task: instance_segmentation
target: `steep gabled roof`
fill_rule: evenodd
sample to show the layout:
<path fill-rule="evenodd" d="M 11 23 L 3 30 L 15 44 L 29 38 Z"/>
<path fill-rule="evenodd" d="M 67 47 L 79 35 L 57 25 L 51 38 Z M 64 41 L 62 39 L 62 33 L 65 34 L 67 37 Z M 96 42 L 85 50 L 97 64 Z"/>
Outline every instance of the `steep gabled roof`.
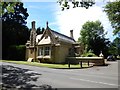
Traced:
<path fill-rule="evenodd" d="M 46 27 L 46 30 L 43 33 L 42 35 L 38 35 L 36 41 L 38 41 L 39 44 L 39 41 L 41 41 L 42 39 L 44 39 L 45 36 L 46 36 L 46 34 L 51 37 L 50 38 L 53 43 L 57 43 L 57 41 L 62 41 L 63 42 L 74 44 L 75 43 L 75 40 L 72 38 L 60 33 L 53 30 L 52 30 L 48 27 L 48 22 L 47 22 L 47 27 Z M 38 41 L 39 38 L 39 41 Z M 56 41 L 57 40 L 57 41 Z"/>
<path fill-rule="evenodd" d="M 51 30 L 52 34 L 54 34 L 54 36 L 59 38 L 60 41 L 71 43 L 75 43 L 75 40 L 74 39 L 63 34 L 57 32 L 53 30 Z"/>
<path fill-rule="evenodd" d="M 36 43 L 38 43 L 43 34 L 40 34 L 36 36 Z"/>

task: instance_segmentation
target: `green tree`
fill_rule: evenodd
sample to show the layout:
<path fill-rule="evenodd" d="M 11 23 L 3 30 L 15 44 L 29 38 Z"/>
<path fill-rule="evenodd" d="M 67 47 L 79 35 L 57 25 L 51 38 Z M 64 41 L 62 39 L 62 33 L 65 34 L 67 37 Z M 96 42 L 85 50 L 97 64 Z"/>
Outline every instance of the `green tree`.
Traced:
<path fill-rule="evenodd" d="M 107 13 L 109 20 L 110 21 L 112 26 L 114 29 L 113 33 L 114 33 L 115 36 L 116 34 L 120 33 L 120 1 L 115 1 L 117 2 L 110 2 L 104 7 L 104 11 Z"/>
<path fill-rule="evenodd" d="M 110 45 L 109 49 L 109 53 L 113 55 L 120 55 L 120 38 L 118 37 L 116 37 Z"/>
<path fill-rule="evenodd" d="M 2 17 L 3 14 L 7 12 L 10 13 L 10 12 L 14 13 L 14 6 L 18 3 L 20 3 L 20 0 L 13 0 L 10 2 L 4 2 L 4 1 L 0 3 L 0 8 L 1 6 L 0 11 L 0 16 Z"/>
<path fill-rule="evenodd" d="M 3 50 L 2 48 L 3 59 L 8 59 L 8 54 L 12 54 L 13 53 L 8 53 L 10 49 L 9 48 L 13 45 L 25 45 L 25 44 L 29 37 L 29 30 L 27 26 L 26 25 L 26 20 L 29 15 L 27 12 L 27 9 L 23 7 L 23 3 L 21 2 L 17 3 L 13 2 L 9 2 L 6 4 L 11 3 L 9 4 L 14 5 L 13 8 L 14 8 L 14 12 L 9 11 L 11 12 L 5 10 L 3 14 L 2 15 L 2 46 Z M 1 5 L 5 6 L 6 2 L 5 2 Z M 5 8 L 7 8 L 6 6 Z"/>
<path fill-rule="evenodd" d="M 37 35 L 42 34 L 43 34 L 44 30 L 44 28 L 41 29 L 39 26 L 36 31 Z"/>
<path fill-rule="evenodd" d="M 102 54 L 107 55 L 106 49 L 107 51 L 107 48 L 108 50 L 107 45 L 109 45 L 109 43 L 108 39 L 105 38 L 105 34 L 104 31 L 103 26 L 102 26 L 100 21 L 94 21 L 96 22 L 90 21 L 92 22 L 89 21 L 87 22 L 83 25 L 81 30 L 80 33 L 80 38 L 77 40 L 82 43 L 83 43 L 83 44 L 85 47 L 85 52 L 89 52 L 87 51 L 92 50 L 94 54 L 95 53 L 97 55 L 99 55 L 102 50 L 103 52 L 104 53 Z"/>
<path fill-rule="evenodd" d="M 117 52 L 117 55 L 120 55 L 120 38 L 118 37 L 116 37 L 113 42 L 116 46 L 117 47 L 117 51 L 116 49 Z"/>

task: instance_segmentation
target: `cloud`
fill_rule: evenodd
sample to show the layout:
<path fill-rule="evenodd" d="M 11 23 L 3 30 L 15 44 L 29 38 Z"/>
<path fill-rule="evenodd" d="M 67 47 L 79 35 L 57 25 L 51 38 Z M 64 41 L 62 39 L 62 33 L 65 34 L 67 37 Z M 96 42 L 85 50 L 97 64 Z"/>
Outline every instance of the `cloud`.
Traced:
<path fill-rule="evenodd" d="M 41 9 L 40 6 L 39 6 L 32 5 L 28 6 L 28 8 L 35 9 Z"/>
<path fill-rule="evenodd" d="M 55 22 L 50 22 L 49 25 L 50 27 L 58 24 Z"/>
<path fill-rule="evenodd" d="M 108 32 L 107 37 L 111 37 L 109 38 L 112 39 L 112 30 L 111 30 L 112 28 L 105 12 L 103 12 L 103 8 L 99 6 L 95 5 L 89 8 L 90 9 L 80 8 L 70 8 L 69 10 L 61 11 L 61 9 L 60 7 L 56 13 L 55 12 L 56 16 L 56 20 L 58 24 L 60 32 L 66 35 L 70 36 L 70 35 L 69 31 L 73 29 L 74 31 L 74 36 L 75 40 L 79 40 L 78 39 L 80 36 L 80 31 L 83 24 L 88 21 L 94 21 L 98 20 L 101 21 L 102 24 L 106 32 L 107 30 Z"/>

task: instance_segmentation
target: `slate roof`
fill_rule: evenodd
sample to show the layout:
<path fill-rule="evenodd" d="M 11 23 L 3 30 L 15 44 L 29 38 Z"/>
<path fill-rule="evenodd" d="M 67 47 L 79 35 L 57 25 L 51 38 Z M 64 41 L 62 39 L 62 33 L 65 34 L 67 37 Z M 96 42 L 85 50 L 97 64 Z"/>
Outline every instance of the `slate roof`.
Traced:
<path fill-rule="evenodd" d="M 46 30 L 44 32 L 47 31 L 47 32 L 50 31 L 53 37 L 55 38 L 58 38 L 58 40 L 63 42 L 71 43 L 71 44 L 74 44 L 75 43 L 75 40 L 73 38 L 60 33 L 50 29 L 48 25 L 48 22 L 46 23 L 47 27 L 46 27 Z M 38 39 L 40 39 L 44 33 L 42 35 L 37 35 L 36 42 L 38 42 Z M 48 31 L 47 30 L 48 30 Z"/>
<path fill-rule="evenodd" d="M 75 43 L 75 40 L 74 39 L 63 34 L 57 32 L 53 30 L 51 30 L 52 34 L 54 34 L 54 36 L 59 38 L 60 41 L 63 41 L 71 43 Z"/>

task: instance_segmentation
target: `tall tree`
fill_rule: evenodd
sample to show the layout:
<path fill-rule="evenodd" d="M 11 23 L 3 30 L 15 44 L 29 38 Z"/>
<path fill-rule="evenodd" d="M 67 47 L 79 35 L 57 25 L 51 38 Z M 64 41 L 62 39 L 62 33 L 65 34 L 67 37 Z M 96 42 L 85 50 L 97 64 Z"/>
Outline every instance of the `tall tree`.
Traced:
<path fill-rule="evenodd" d="M 107 54 L 107 52 L 105 52 L 107 48 L 107 46 L 109 43 L 109 42 L 106 38 L 105 40 L 105 35 L 104 31 L 103 26 L 102 26 L 100 21 L 94 21 L 96 22 L 90 21 L 92 22 L 89 21 L 87 22 L 83 25 L 81 30 L 80 33 L 80 38 L 77 40 L 84 44 L 86 51 L 87 53 L 90 49 L 91 50 L 97 55 L 99 55 L 102 50 L 104 53 L 105 54 Z"/>
<path fill-rule="evenodd" d="M 21 25 L 24 24 L 24 25 L 26 24 L 26 21 L 25 21 L 29 15 L 28 15 L 28 13 L 27 13 L 27 8 L 25 8 L 23 7 L 23 3 L 19 2 L 19 3 L 14 3 L 14 2 L 11 2 L 12 5 L 14 5 L 14 7 L 13 7 L 14 9 L 13 9 L 13 12 L 7 11 L 5 10 L 6 12 L 5 12 L 2 14 L 2 20 L 4 23 L 5 21 L 9 22 L 10 20 L 11 22 L 13 21 L 17 23 L 21 24 Z M 5 2 L 3 3 L 3 6 L 5 6 L 7 2 Z M 7 8 L 7 7 L 6 8 Z M 4 10 L 4 9 L 3 10 Z"/>
<path fill-rule="evenodd" d="M 114 29 L 113 33 L 115 34 L 113 35 L 120 34 L 120 1 L 118 0 L 114 1 L 116 2 L 109 2 L 104 8 L 104 10 L 107 14 L 112 26 Z"/>
<path fill-rule="evenodd" d="M 116 37 L 113 42 L 113 45 L 117 48 L 115 49 L 116 51 L 116 55 L 120 55 L 120 38 L 118 37 Z"/>
<path fill-rule="evenodd" d="M 0 13 L 1 18 L 3 14 L 7 12 L 10 13 L 10 12 L 14 13 L 14 7 L 16 3 L 20 3 L 20 0 L 12 0 L 12 2 L 4 2 L 4 1 L 0 3 L 0 8 L 1 6 Z"/>
<path fill-rule="evenodd" d="M 119 54 L 120 57 L 120 38 L 118 37 L 117 37 L 113 40 L 114 41 L 110 43 L 109 49 L 109 53 L 110 55 L 114 55 L 116 59 Z"/>
<path fill-rule="evenodd" d="M 44 30 L 44 28 L 41 29 L 39 26 L 36 31 L 37 35 L 42 34 L 43 34 Z"/>
<path fill-rule="evenodd" d="M 7 59 L 7 55 L 9 50 L 9 47 L 12 45 L 25 45 L 25 44 L 29 37 L 29 30 L 27 26 L 26 25 L 26 20 L 29 15 L 27 12 L 27 9 L 23 7 L 23 3 L 21 2 L 16 3 L 14 2 L 2 2 L 3 4 L 1 5 L 5 7 L 4 8 L 3 10 L 4 10 L 6 11 L 2 11 L 4 12 L 2 15 L 2 31 L 3 29 L 2 34 L 2 43 L 3 49 L 2 51 L 3 55 L 3 59 Z M 6 10 L 5 9 L 6 7 L 7 9 L 6 4 L 9 5 L 7 4 L 13 5 L 14 10 L 12 13 L 10 10 L 10 12 Z"/>

